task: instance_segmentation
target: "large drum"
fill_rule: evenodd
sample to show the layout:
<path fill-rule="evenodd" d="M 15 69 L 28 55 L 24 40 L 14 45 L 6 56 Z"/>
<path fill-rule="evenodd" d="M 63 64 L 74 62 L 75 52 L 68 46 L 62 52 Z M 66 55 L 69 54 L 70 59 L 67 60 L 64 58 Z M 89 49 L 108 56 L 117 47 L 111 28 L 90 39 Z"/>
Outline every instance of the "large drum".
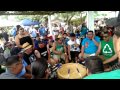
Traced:
<path fill-rule="evenodd" d="M 87 72 L 85 66 L 82 65 L 78 63 L 66 63 L 68 64 L 63 64 L 57 71 L 58 79 L 82 79 L 85 75 L 86 77 Z"/>

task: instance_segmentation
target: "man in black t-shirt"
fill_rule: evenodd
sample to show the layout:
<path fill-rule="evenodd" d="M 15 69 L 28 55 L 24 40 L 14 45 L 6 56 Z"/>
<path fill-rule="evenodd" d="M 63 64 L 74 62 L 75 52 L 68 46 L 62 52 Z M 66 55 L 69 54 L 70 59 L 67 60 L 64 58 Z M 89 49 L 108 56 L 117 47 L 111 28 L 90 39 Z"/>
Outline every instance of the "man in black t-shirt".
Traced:
<path fill-rule="evenodd" d="M 40 41 L 38 44 L 39 48 L 37 49 L 40 53 L 41 57 L 42 57 L 48 60 L 48 52 L 47 45 L 43 42 L 45 41 Z"/>
<path fill-rule="evenodd" d="M 22 47 L 23 49 L 22 50 L 23 54 L 23 58 L 25 62 L 26 62 L 28 66 L 27 65 L 27 70 L 31 71 L 31 66 L 30 66 L 32 62 L 34 62 L 36 59 L 33 53 L 33 46 L 31 45 L 27 42 L 25 43 L 24 43 Z"/>

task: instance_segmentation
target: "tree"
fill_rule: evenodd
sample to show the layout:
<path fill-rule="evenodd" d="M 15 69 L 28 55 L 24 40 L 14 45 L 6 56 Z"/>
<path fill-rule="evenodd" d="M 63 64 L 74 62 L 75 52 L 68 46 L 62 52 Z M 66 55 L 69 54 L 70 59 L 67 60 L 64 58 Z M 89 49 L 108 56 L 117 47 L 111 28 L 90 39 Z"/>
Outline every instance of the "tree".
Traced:
<path fill-rule="evenodd" d="M 40 21 L 43 17 L 43 15 L 16 15 L 15 18 L 16 20 L 20 21 L 24 19 L 30 19 L 34 21 Z"/>
<path fill-rule="evenodd" d="M 68 24 L 70 23 L 72 19 L 75 15 L 80 16 L 81 11 L 77 12 L 71 12 L 61 13 L 57 13 L 56 17 L 54 18 L 58 19 L 61 19 Z"/>

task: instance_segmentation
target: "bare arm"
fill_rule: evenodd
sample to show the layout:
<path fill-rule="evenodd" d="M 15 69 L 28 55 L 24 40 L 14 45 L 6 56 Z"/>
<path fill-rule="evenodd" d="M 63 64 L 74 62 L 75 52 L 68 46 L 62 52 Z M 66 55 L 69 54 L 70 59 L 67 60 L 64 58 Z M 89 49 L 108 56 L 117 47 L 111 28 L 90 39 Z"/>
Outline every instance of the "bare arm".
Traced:
<path fill-rule="evenodd" d="M 104 61 L 103 64 L 106 64 L 116 60 L 117 58 L 117 54 L 115 54 L 115 55 L 111 57 L 111 58 Z"/>
<path fill-rule="evenodd" d="M 26 70 L 29 70 L 27 71 L 31 73 L 31 65 L 27 65 L 29 66 L 26 66 Z"/>
<path fill-rule="evenodd" d="M 100 54 L 101 50 L 101 42 L 98 47 L 98 49 L 95 55 L 96 56 L 98 56 Z"/>
<path fill-rule="evenodd" d="M 48 57 L 48 61 L 50 58 L 50 49 L 48 44 L 47 43 L 47 47 Z"/>
<path fill-rule="evenodd" d="M 20 41 L 18 37 L 18 34 L 15 38 L 15 42 L 18 47 L 21 48 L 22 48 L 22 45 L 20 45 Z"/>
<path fill-rule="evenodd" d="M 80 45 L 80 41 L 76 41 L 75 39 L 75 47 L 79 47 Z"/>
<path fill-rule="evenodd" d="M 67 52 L 67 50 L 65 45 L 64 44 L 64 50 L 66 54 Z"/>
<path fill-rule="evenodd" d="M 70 45 L 68 45 L 68 55 L 70 55 Z"/>
<path fill-rule="evenodd" d="M 81 57 L 85 56 L 84 55 L 84 46 L 82 46 L 81 51 Z"/>
<path fill-rule="evenodd" d="M 99 46 L 99 43 L 94 39 L 92 39 L 96 46 Z"/>

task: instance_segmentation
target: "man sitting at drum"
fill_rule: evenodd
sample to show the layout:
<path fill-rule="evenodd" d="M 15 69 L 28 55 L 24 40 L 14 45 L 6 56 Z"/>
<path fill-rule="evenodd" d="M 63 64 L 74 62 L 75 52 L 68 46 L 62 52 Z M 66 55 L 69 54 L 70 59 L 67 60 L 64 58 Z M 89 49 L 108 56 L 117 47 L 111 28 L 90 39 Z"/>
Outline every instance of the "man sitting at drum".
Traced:
<path fill-rule="evenodd" d="M 99 56 L 103 61 L 103 63 L 111 66 L 118 62 L 117 58 L 117 54 L 115 54 L 115 51 L 113 42 L 113 38 L 109 35 L 108 31 L 106 32 L 104 32 L 103 36 L 103 40 L 101 41 L 97 51 L 96 53 L 96 57 L 98 54 Z"/>
<path fill-rule="evenodd" d="M 74 61 L 72 62 L 77 62 L 79 53 L 80 53 L 80 46 L 79 48 L 80 44 L 80 40 L 76 38 L 75 34 L 73 33 L 71 33 L 70 36 L 70 40 L 68 42 L 68 53 L 70 62 L 72 60 Z"/>
<path fill-rule="evenodd" d="M 66 64 L 68 62 L 67 55 L 67 53 L 65 45 L 63 43 L 63 39 L 62 35 L 58 35 L 57 39 L 56 37 L 56 42 L 53 43 L 53 58 L 54 60 L 58 60 L 58 63 L 61 59 L 65 60 Z"/>
<path fill-rule="evenodd" d="M 40 58 L 39 62 L 38 60 L 34 62 L 31 63 L 32 75 L 32 79 L 48 79 L 48 78 L 50 74 L 50 70 L 48 68 L 48 63 L 45 61 L 48 61 L 44 59 L 46 58 Z"/>
<path fill-rule="evenodd" d="M 87 37 L 83 39 L 82 44 L 81 53 L 79 55 L 80 58 L 85 58 L 90 56 L 94 56 L 95 54 L 98 49 L 99 44 L 100 42 L 100 38 L 96 36 L 94 36 L 93 31 L 88 31 L 87 36 Z"/>
<path fill-rule="evenodd" d="M 109 72 L 104 72 L 103 62 L 102 62 L 101 58 L 100 58 L 96 56 L 90 56 L 92 57 L 87 57 L 89 58 L 85 59 L 85 65 L 87 69 L 87 73 L 88 77 L 87 75 L 84 79 L 120 79 L 120 70 L 119 69 Z"/>

